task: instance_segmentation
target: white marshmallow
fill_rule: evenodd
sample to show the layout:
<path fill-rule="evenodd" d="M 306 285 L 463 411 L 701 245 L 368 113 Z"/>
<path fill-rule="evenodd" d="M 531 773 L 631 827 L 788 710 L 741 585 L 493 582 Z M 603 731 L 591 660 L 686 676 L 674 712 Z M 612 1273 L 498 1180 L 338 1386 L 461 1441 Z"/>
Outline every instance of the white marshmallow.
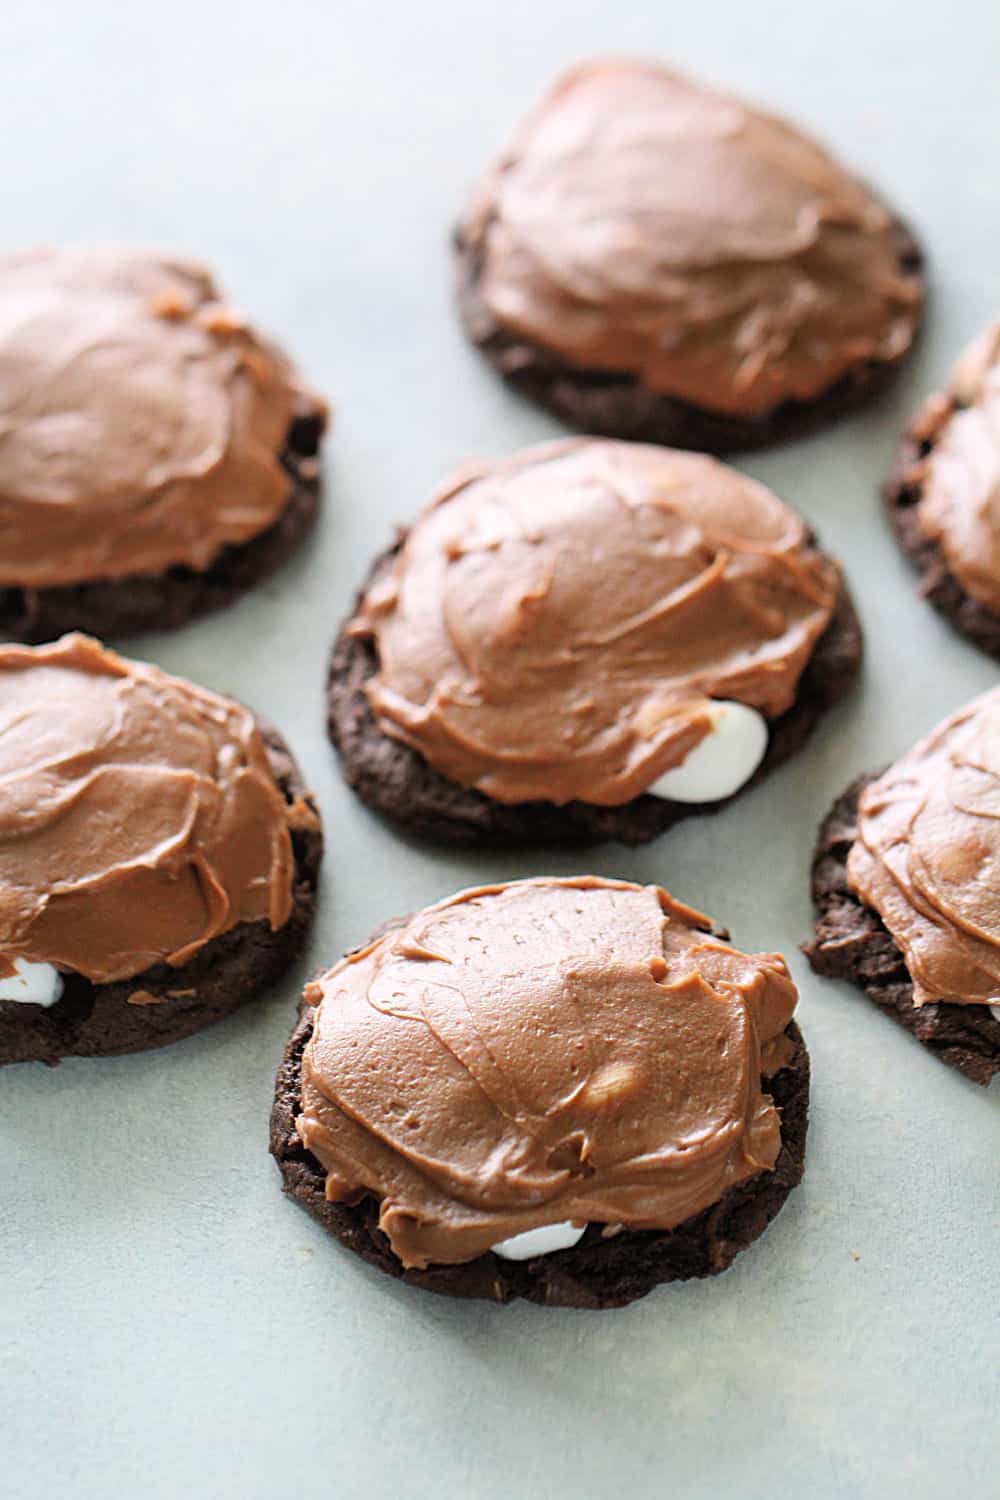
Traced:
<path fill-rule="evenodd" d="M 737 701 L 717 700 L 710 703 L 708 711 L 714 727 L 679 765 L 661 775 L 646 790 L 650 793 L 683 803 L 711 802 L 724 799 L 737 791 L 751 778 L 763 759 L 768 743 L 767 721 L 758 711 Z"/>
<path fill-rule="evenodd" d="M 30 962 L 17 958 L 12 961 L 17 972 L 12 976 L 0 979 L 0 1000 L 50 1007 L 60 999 L 63 991 L 63 979 L 58 970 L 51 964 L 39 962 Z"/>
<path fill-rule="evenodd" d="M 991 1005 L 988 1007 L 992 1016 L 996 1021 L 1000 1022 L 1000 1004 L 995 1005 Z"/>
<path fill-rule="evenodd" d="M 503 1258 L 516 1261 L 525 1260 L 554 1251 L 571 1247 L 579 1241 L 585 1232 L 586 1224 L 577 1225 L 568 1220 L 560 1223 L 543 1226 L 511 1237 L 492 1246 L 493 1252 Z"/>

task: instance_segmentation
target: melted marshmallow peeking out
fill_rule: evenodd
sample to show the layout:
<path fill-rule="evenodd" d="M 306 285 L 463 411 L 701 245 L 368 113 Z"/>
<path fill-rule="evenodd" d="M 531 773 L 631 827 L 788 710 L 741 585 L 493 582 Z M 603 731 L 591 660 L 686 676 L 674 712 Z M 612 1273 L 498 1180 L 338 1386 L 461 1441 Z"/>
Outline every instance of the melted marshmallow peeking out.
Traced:
<path fill-rule="evenodd" d="M 717 700 L 710 705 L 711 730 L 679 765 L 662 774 L 646 789 L 652 794 L 683 803 L 718 802 L 732 795 L 748 782 L 758 768 L 766 751 L 768 740 L 767 721 L 758 711 L 737 701 Z"/>
<path fill-rule="evenodd" d="M 534 1228 L 492 1245 L 492 1252 L 504 1259 L 522 1261 L 559 1250 L 570 1248 L 577 1244 L 586 1230 L 586 1223 L 575 1223 L 570 1220 Z"/>
<path fill-rule="evenodd" d="M 14 974 L 0 979 L 0 1001 L 6 1001 L 50 1007 L 60 999 L 63 991 L 63 978 L 53 965 L 43 962 L 31 962 L 18 958 L 13 960 Z"/>

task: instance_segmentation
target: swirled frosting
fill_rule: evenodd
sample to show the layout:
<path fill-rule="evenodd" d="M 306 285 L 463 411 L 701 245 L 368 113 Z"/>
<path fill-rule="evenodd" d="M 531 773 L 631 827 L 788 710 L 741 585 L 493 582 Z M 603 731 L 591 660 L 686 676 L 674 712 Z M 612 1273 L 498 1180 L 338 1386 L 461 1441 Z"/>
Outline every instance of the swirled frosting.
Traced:
<path fill-rule="evenodd" d="M 641 445 L 580 438 L 524 451 L 507 461 L 467 468 L 449 482 L 415 523 L 391 566 L 369 588 L 349 629 L 375 639 L 379 666 L 365 688 L 381 731 L 414 747 L 441 774 L 505 803 L 582 800 L 601 805 L 622 805 L 680 763 L 710 731 L 709 699 L 738 700 L 772 718 L 792 704 L 799 676 L 831 617 L 840 584 L 838 568 L 812 547 L 802 521 L 764 487 L 707 457 Z"/>
<path fill-rule="evenodd" d="M 177 564 L 204 571 L 225 545 L 245 543 L 271 525 L 288 501 L 293 482 L 279 459 L 296 416 L 325 421 L 325 404 L 306 389 L 280 350 L 256 336 L 240 313 L 222 301 L 207 269 L 196 263 L 137 247 L 102 245 L 29 250 L 0 256 L 0 586 L 47 587 L 157 573 Z"/>
<path fill-rule="evenodd" d="M 265 920 L 276 930 L 290 916 L 294 867 L 289 827 L 316 819 L 304 804 L 287 805 L 275 781 L 254 718 L 243 706 L 105 650 L 91 638 L 73 634 L 45 648 L 0 647 L 0 973 L 11 972 L 14 959 L 47 963 L 102 983 L 131 978 L 162 960 L 180 967 L 213 938 L 244 921 Z"/>
<path fill-rule="evenodd" d="M 788 124 L 657 65 L 623 61 L 586 64 L 560 77 L 528 118 L 475 197 L 460 236 L 476 257 L 478 298 L 492 323 L 581 369 L 632 373 L 655 392 L 716 412 L 749 416 L 764 413 L 788 398 L 807 401 L 823 393 L 859 363 L 896 360 L 910 345 L 922 302 L 918 279 L 901 267 L 897 236 L 888 210 L 818 145 Z"/>
<path fill-rule="evenodd" d="M 380 1199 L 380 1225 L 404 1266 L 467 1262 L 503 1240 L 547 1224 L 575 1220 L 642 1228 L 670 1228 L 719 1199 L 728 1188 L 774 1166 L 780 1147 L 780 1119 L 760 1079 L 785 1061 L 785 1030 L 798 997 L 780 956 L 745 956 L 706 930 L 709 921 L 657 888 L 584 877 L 534 880 L 470 890 L 430 908 L 342 961 L 306 989 L 316 1011 L 302 1062 L 299 1137 L 325 1168 L 328 1200 L 353 1202 L 370 1193 Z"/>
<path fill-rule="evenodd" d="M 921 487 L 917 513 L 922 532 L 939 547 L 951 572 L 971 597 L 1000 615 L 1000 322 L 979 337 L 958 362 L 944 398 L 949 414 L 936 433 L 929 452 L 906 478 Z"/>
<path fill-rule="evenodd" d="M 861 901 L 878 913 L 902 953 L 913 984 L 914 1006 L 940 1001 L 958 1004 L 996 1004 L 1000 998 L 1000 689 L 992 689 L 946 719 L 866 789 L 859 801 L 857 834 L 847 862 L 848 882 Z"/>

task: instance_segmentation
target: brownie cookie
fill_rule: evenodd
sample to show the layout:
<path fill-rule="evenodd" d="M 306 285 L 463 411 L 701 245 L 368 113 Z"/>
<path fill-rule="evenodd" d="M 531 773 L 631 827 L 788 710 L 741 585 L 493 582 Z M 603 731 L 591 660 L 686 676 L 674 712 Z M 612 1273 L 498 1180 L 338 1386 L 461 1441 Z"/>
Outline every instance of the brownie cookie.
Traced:
<path fill-rule="evenodd" d="M 951 717 L 885 772 L 859 776 L 836 802 L 821 827 L 813 863 L 812 889 L 817 911 L 815 937 L 803 950 L 817 974 L 851 981 L 942 1060 L 984 1086 L 1000 1068 L 1000 912 L 997 871 L 1000 860 L 1000 765 L 995 752 L 1000 739 L 1000 690 L 991 691 Z"/>
<path fill-rule="evenodd" d="M 712 931 L 709 921 L 656 888 L 585 877 L 524 881 L 466 892 L 387 927 L 311 985 L 279 1071 L 270 1144 L 288 1192 L 346 1246 L 379 1269 L 416 1287 L 448 1295 L 591 1308 L 624 1306 L 662 1282 L 718 1274 L 768 1226 L 802 1176 L 810 1094 L 808 1055 L 792 1014 L 797 996 L 780 957 L 743 955 Z"/>
<path fill-rule="evenodd" d="M 73 629 L 104 637 L 173 626 L 229 602 L 280 565 L 313 523 L 319 503 L 318 446 L 328 418 L 325 403 L 305 387 L 283 353 L 253 332 L 239 312 L 222 301 L 208 270 L 197 264 L 136 247 L 108 245 L 34 249 L 0 257 L 0 635 L 38 643 Z"/>
<path fill-rule="evenodd" d="M 792 755 L 854 679 L 863 652 L 860 627 L 837 566 L 816 550 L 803 522 L 767 490 L 706 457 L 598 440 L 577 439 L 527 450 L 505 462 L 463 470 L 374 568 L 334 648 L 329 679 L 329 730 L 347 780 L 367 804 L 417 835 L 457 844 L 533 846 L 611 839 L 640 845 L 689 815 L 714 811 Z"/>
<path fill-rule="evenodd" d="M 920 591 L 961 633 L 992 656 L 1000 660 L 1000 322 L 986 331 L 963 355 L 953 372 L 946 392 L 930 397 L 903 437 L 892 476 L 885 488 L 885 500 L 899 542 L 921 576 Z"/>
<path fill-rule="evenodd" d="M 130 1052 L 167 1044 L 201 1029 L 243 1005 L 279 977 L 299 955 L 312 917 L 322 845 L 320 818 L 279 732 L 234 702 L 103 650 L 96 641 L 70 635 L 51 647 L 0 647 L 0 775 L 7 790 L 0 820 L 0 1064 Z"/>
<path fill-rule="evenodd" d="M 798 435 L 870 400 L 885 386 L 914 342 L 923 307 L 922 253 L 910 233 L 879 199 L 805 135 L 788 124 L 662 67 L 640 62 L 604 61 L 575 68 L 554 83 L 481 185 L 456 233 L 460 309 L 469 337 L 516 388 L 585 432 L 719 452 L 757 447 Z"/>

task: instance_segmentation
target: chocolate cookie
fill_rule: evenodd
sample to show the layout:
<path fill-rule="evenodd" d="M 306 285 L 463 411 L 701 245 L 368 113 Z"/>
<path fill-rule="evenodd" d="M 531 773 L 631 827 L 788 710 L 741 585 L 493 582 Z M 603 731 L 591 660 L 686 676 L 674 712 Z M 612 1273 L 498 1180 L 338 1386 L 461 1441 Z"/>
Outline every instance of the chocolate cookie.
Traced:
<path fill-rule="evenodd" d="M 862 899 L 848 878 L 848 860 L 858 838 L 858 803 L 866 789 L 887 773 L 867 773 L 853 782 L 834 805 L 821 826 L 812 867 L 812 892 L 817 911 L 815 937 L 802 948 L 814 970 L 823 977 L 848 979 L 938 1057 L 976 1083 L 986 1086 L 1000 1067 L 1000 1023 L 986 1003 L 959 1003 L 942 997 L 915 1005 L 915 985 L 903 950 L 877 910 Z M 955 818 L 944 863 L 951 863 L 962 879 L 964 813 Z M 902 942 L 913 941 L 903 925 L 905 880 L 902 876 L 886 913 Z M 935 941 L 945 943 L 952 921 L 943 902 L 935 920 Z M 937 892 L 933 860 L 924 873 L 928 892 Z M 939 985 L 938 990 L 958 992 L 962 979 Z M 969 846 L 985 857 L 981 842 Z M 914 838 L 920 837 L 919 824 L 914 824 Z M 925 968 L 933 977 L 935 966 Z M 970 974 L 978 972 L 970 962 Z"/>
<path fill-rule="evenodd" d="M 966 351 L 953 373 L 947 390 L 929 399 L 905 433 L 884 495 L 890 518 L 901 547 L 920 575 L 920 593 L 971 642 L 1000 660 L 1000 519 L 990 498 L 1000 492 L 1000 426 L 1000 325 L 995 325 Z"/>
<path fill-rule="evenodd" d="M 758 1086 L 773 1103 L 780 1134 L 772 1144 L 773 1167 L 748 1174 L 714 1200 L 665 1229 L 618 1226 L 591 1220 L 574 1245 L 514 1260 L 491 1249 L 462 1262 L 406 1266 L 392 1246 L 379 1196 L 368 1191 L 352 1201 L 332 1201 L 328 1188 L 328 1171 L 303 1141 L 297 1123 L 303 1115 L 303 1063 L 317 1022 L 319 988 L 310 988 L 278 1073 L 270 1148 L 282 1173 L 284 1189 L 348 1248 L 380 1270 L 415 1287 L 447 1295 L 509 1302 L 520 1297 L 540 1304 L 596 1309 L 618 1307 L 645 1295 L 660 1283 L 718 1274 L 769 1225 L 802 1177 L 808 1120 L 809 1060 L 799 1029 L 793 1020 L 768 1046 L 779 1052 Z M 384 1067 L 406 1087 L 384 1050 L 370 1054 L 373 1069 Z M 379 931 L 371 942 L 390 942 L 406 923 L 394 923 Z M 627 1070 L 610 1066 L 603 1075 L 602 1089 L 627 1076 Z M 421 1124 L 407 1132 L 407 1145 L 419 1150 Z M 526 985 L 538 984 L 538 970 L 528 967 Z M 622 991 L 618 998 L 619 1009 L 635 999 Z M 476 899 L 496 893 L 492 890 L 465 894 Z M 729 945 L 715 940 L 718 950 L 729 956 Z M 547 882 L 520 882 L 520 887 L 545 886 Z M 396 1107 L 395 1126 L 405 1106 L 405 1099 Z M 523 962 L 529 967 L 536 955 L 527 952 Z M 561 1161 L 565 1144 L 551 1153 Z"/>
<path fill-rule="evenodd" d="M 877 397 L 912 346 L 923 311 L 923 255 L 911 232 L 880 200 L 794 127 L 660 67 L 633 62 L 605 62 L 578 67 L 554 83 L 481 187 L 455 235 L 460 310 L 469 337 L 515 388 L 585 432 L 716 452 L 756 448 L 802 434 Z"/>
<path fill-rule="evenodd" d="M 740 793 L 684 801 L 645 790 L 610 805 L 575 796 L 561 801 L 530 796 L 521 801 L 506 801 L 458 781 L 431 763 L 424 749 L 384 730 L 374 713 L 369 692 L 380 667 L 378 640 L 370 628 L 359 628 L 368 607 L 394 589 L 393 573 L 407 540 L 405 535 L 377 561 L 333 650 L 328 683 L 328 727 L 346 779 L 366 804 L 417 835 L 448 843 L 528 847 L 612 839 L 635 845 L 649 841 L 686 816 L 714 812 Z M 786 678 L 787 699 L 766 717 L 766 749 L 746 785 L 752 786 L 794 754 L 808 738 L 824 712 L 845 694 L 858 670 L 862 654 L 862 633 L 846 586 L 835 569 L 823 575 L 827 597 L 809 645 L 799 641 L 795 672 Z M 509 476 L 537 481 L 553 464 L 563 499 L 574 477 L 562 464 L 586 459 L 586 476 L 605 473 L 592 465 L 591 454 L 636 466 L 651 454 L 655 474 L 679 462 L 685 484 L 691 472 L 725 482 L 732 476 L 742 491 L 744 481 L 706 458 L 578 440 L 529 451 L 506 465 L 486 467 L 445 488 L 436 506 L 477 486 L 494 497 Z M 560 742 L 560 724 L 581 722 L 575 709 L 590 696 L 607 695 L 616 665 L 602 653 L 580 668 L 588 675 L 573 687 L 576 697 L 560 720 L 553 674 L 543 678 L 538 753 L 528 757 L 530 770 L 549 737 Z M 611 579 L 608 591 L 627 601 L 642 593 L 643 583 L 633 562 L 619 559 L 623 577 L 617 582 L 609 559 L 598 556 L 594 589 L 585 577 L 579 595 L 588 618 L 575 628 L 597 632 L 607 608 L 598 598 L 601 577 Z M 547 623 L 535 589 L 531 626 L 519 645 L 494 632 L 505 674 L 516 673 L 520 648 L 531 659 Z M 647 645 L 645 655 L 660 667 L 642 687 L 647 697 L 671 688 L 672 630 Z M 749 691 L 745 667 L 753 646 L 731 656 L 737 676 L 717 675 L 728 645 L 714 662 L 708 649 L 703 666 L 716 669 L 714 698 L 727 698 L 726 680 L 735 683 L 734 699 Z M 461 650 L 482 671 L 488 663 L 488 630 L 475 634 L 471 622 Z M 699 619 L 683 612 L 676 635 L 687 667 L 693 663 L 691 636 L 699 631 Z M 506 699 L 523 729 L 530 728 L 528 691 L 521 695 L 516 677 Z M 811 566 L 830 570 L 803 528 L 796 533 L 792 554 L 811 559 Z M 493 570 L 503 564 L 502 548 L 479 579 L 484 598 L 505 596 Z M 710 574 L 718 555 L 710 542 L 699 544 L 690 576 Z M 718 578 L 718 590 L 705 600 L 716 629 L 726 609 Z M 444 613 L 473 621 L 479 606 L 449 603 Z M 596 533 L 624 532 L 622 521 L 598 515 Z M 643 519 L 644 536 L 652 547 L 674 545 L 670 538 L 657 538 L 650 521 Z M 648 593 L 655 601 L 663 568 L 658 560 Z M 619 666 L 629 673 L 639 653 L 632 635 L 628 662 Z M 540 529 L 531 549 L 535 560 L 547 547 Z M 686 572 L 675 593 L 689 601 L 690 578 Z M 765 582 L 760 598 L 765 607 L 779 597 Z M 418 595 L 426 608 L 433 590 L 422 583 Z M 424 661 L 431 659 L 414 634 L 415 652 Z M 782 506 L 782 524 L 802 525 Z M 583 521 L 573 514 L 572 532 L 584 535 Z M 625 721 L 635 705 L 625 702 L 618 717 Z M 760 649 L 774 648 L 781 640 L 772 636 Z M 690 506 L 692 535 L 698 508 Z M 455 696 L 464 701 L 469 696 L 463 687 Z M 416 724 L 419 710 L 406 709 Z M 747 502 L 761 497 L 755 486 Z M 472 729 L 468 738 L 486 741 Z M 540 505 L 540 527 L 547 511 Z M 509 753 L 501 765 L 512 766 Z"/>
<path fill-rule="evenodd" d="M 102 887 L 100 866 L 111 843 L 120 842 L 123 862 L 138 857 L 124 828 L 128 817 L 129 783 L 149 779 L 154 793 L 157 776 L 148 760 L 144 764 L 136 726 L 130 732 L 131 765 L 105 746 L 105 765 L 91 780 L 121 775 L 110 800 L 122 804 L 121 825 L 102 832 L 102 793 L 78 785 L 75 792 L 84 808 L 79 827 L 73 827 L 72 804 L 62 812 L 69 847 L 88 821 L 93 831 L 91 867 L 79 875 L 82 899 L 98 909 L 81 917 L 71 895 L 50 921 L 36 908 L 39 932 L 32 941 L 24 889 L 9 884 L 19 862 L 0 836 L 0 986 L 51 981 L 59 987 L 36 1003 L 26 999 L 0 999 L 0 1064 L 33 1061 L 55 1064 L 64 1056 L 104 1056 L 150 1049 L 178 1040 L 225 1017 L 271 985 L 299 957 L 313 916 L 323 840 L 319 815 L 293 758 L 277 729 L 228 700 L 199 692 L 199 703 L 227 705 L 231 726 L 249 725 L 253 737 L 245 764 L 235 775 L 240 784 L 218 828 L 190 832 L 191 860 L 207 872 L 206 899 L 215 879 L 228 887 L 229 916 L 252 913 L 236 921 L 211 920 L 213 935 L 202 941 L 192 932 L 183 961 L 155 961 L 137 968 L 121 957 L 130 919 L 150 930 L 135 933 L 135 946 L 169 952 L 174 921 L 164 909 L 172 901 L 178 906 L 177 933 L 187 925 L 183 887 L 192 865 L 180 865 L 158 885 L 154 874 L 122 871 L 113 898 L 124 910 L 118 933 Z M 273 917 L 252 915 L 259 901 L 241 885 L 239 862 L 246 858 L 248 880 L 254 880 L 260 860 L 250 845 L 274 837 L 278 868 L 268 904 L 277 903 Z M 101 659 L 117 660 L 72 636 L 67 641 L 81 663 L 100 671 Z M 32 830 L 24 834 L 23 883 L 45 860 L 45 849 L 32 854 Z M 184 779 L 183 753 L 170 758 L 165 750 L 162 764 L 169 789 Z M 40 819 L 59 829 L 59 802 L 46 819 L 41 796 L 34 804 Z M 115 972 L 105 982 L 80 971 L 87 966 Z M 58 961 L 58 980 L 40 957 L 45 952 Z M 137 910 L 137 902 L 160 902 L 153 914 Z M 266 786 L 250 786 L 250 776 L 266 775 Z M 15 962 L 28 948 L 33 957 L 25 967 Z M 48 652 L 68 657 L 66 641 Z M 0 670 L 0 723 L 4 720 L 2 674 Z M 172 690 L 185 686 L 155 673 Z M 107 930 L 107 952 L 97 951 Z M 213 800 L 203 784 L 199 795 Z M 37 779 L 41 759 L 31 768 Z"/>
<path fill-rule="evenodd" d="M 324 402 L 306 388 L 279 349 L 256 335 L 237 311 L 225 305 L 203 266 L 132 247 L 98 246 L 22 252 L 0 257 L 0 407 L 18 415 L 6 428 L 0 464 L 0 635 L 38 643 L 75 628 L 106 638 L 176 625 L 226 604 L 280 566 L 312 525 L 319 503 L 318 449 L 328 416 Z"/>

